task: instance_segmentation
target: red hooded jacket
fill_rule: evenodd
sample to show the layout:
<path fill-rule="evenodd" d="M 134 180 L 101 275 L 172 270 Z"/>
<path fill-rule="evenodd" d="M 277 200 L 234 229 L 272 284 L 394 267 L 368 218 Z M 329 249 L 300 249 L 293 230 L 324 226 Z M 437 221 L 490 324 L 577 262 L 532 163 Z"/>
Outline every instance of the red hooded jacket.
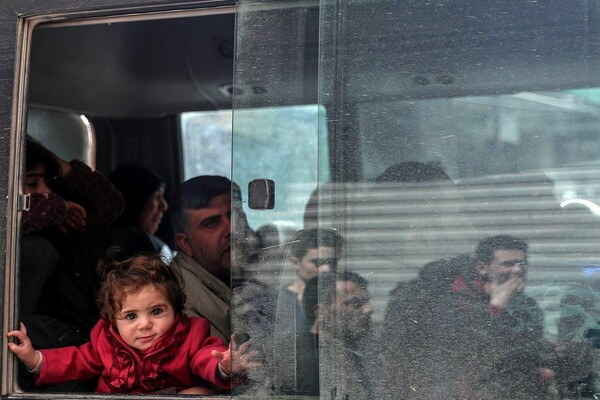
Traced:
<path fill-rule="evenodd" d="M 89 380 L 99 376 L 96 392 L 105 393 L 150 393 L 164 389 L 174 387 L 179 390 L 199 385 L 197 376 L 226 390 L 230 387 L 229 381 L 221 379 L 218 375 L 218 361 L 211 356 L 211 350 L 226 351 L 228 348 L 220 338 L 210 337 L 210 324 L 204 318 L 178 317 L 172 328 L 153 346 L 142 353 L 126 344 L 108 320 L 100 320 L 91 331 L 91 341 L 79 347 L 74 346 L 42 350 L 43 358 L 40 375 L 35 378 L 38 385 L 51 385 L 73 380 Z"/>

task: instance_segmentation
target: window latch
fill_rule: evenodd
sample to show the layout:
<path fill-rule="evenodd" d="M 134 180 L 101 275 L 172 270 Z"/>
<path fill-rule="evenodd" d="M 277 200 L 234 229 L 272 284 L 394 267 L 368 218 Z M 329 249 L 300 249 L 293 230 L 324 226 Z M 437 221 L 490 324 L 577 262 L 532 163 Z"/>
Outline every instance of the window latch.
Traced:
<path fill-rule="evenodd" d="M 249 208 L 258 210 L 273 209 L 275 206 L 275 184 L 273 180 L 267 179 L 255 179 L 248 184 L 249 201 Z"/>
<path fill-rule="evenodd" d="M 29 194 L 21 194 L 23 195 L 19 195 L 17 202 L 17 210 L 20 211 L 29 211 L 30 207 L 30 203 L 31 195 Z"/>

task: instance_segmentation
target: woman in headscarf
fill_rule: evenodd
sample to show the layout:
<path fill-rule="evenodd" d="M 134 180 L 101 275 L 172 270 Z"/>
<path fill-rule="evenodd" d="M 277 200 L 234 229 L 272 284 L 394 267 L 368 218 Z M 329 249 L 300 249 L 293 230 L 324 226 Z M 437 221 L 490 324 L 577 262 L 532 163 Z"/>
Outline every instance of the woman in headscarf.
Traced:
<path fill-rule="evenodd" d="M 113 224 L 117 226 L 126 226 L 138 228 L 150 238 L 156 250 L 170 262 L 173 256 L 172 251 L 167 244 L 156 235 L 164 214 L 169 208 L 164 196 L 166 185 L 162 178 L 149 168 L 136 165 L 123 165 L 112 171 L 108 178 L 119 191 L 125 200 L 125 209 Z"/>

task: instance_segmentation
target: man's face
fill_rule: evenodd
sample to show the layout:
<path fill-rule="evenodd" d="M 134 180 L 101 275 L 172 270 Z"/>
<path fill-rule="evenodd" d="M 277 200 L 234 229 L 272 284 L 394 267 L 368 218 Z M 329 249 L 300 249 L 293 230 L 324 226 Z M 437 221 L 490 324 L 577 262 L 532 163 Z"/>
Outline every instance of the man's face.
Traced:
<path fill-rule="evenodd" d="M 190 209 L 186 211 L 188 218 L 188 224 L 187 233 L 177 233 L 177 242 L 182 251 L 192 258 L 214 275 L 222 279 L 228 280 L 231 267 L 231 194 L 223 194 L 213 198 L 207 207 L 200 209 Z"/>
<path fill-rule="evenodd" d="M 374 310 L 370 302 L 370 295 L 368 291 L 361 288 L 353 282 L 349 281 L 338 281 L 336 284 L 336 297 L 334 301 L 334 311 L 337 315 L 343 337 L 350 342 L 363 338 L 371 329 L 371 317 Z"/>
<path fill-rule="evenodd" d="M 300 259 L 293 257 L 291 259 L 293 267 L 296 271 L 297 275 L 305 282 L 307 282 L 321 272 L 325 272 L 336 268 L 337 264 L 335 249 L 331 247 L 321 246 L 321 247 L 309 249 L 304 256 Z"/>
<path fill-rule="evenodd" d="M 494 282 L 498 284 L 502 284 L 512 277 L 519 277 L 525 284 L 526 276 L 527 256 L 525 252 L 520 250 L 495 250 L 493 258 L 489 264 L 479 263 L 478 272 L 489 282 Z"/>

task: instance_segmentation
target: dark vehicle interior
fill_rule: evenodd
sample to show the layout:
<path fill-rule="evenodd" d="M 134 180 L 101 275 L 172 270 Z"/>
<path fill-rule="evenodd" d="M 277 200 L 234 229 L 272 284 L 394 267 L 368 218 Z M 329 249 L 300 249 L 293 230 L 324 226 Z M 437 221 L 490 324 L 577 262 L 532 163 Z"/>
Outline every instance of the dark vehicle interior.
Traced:
<path fill-rule="evenodd" d="M 69 118 L 71 113 L 85 115 L 94 129 L 95 167 L 107 176 L 114 168 L 126 163 L 139 164 L 153 169 L 166 181 L 166 199 L 171 201 L 173 189 L 183 180 L 182 144 L 179 137 L 179 113 L 188 111 L 232 110 L 235 13 L 228 6 L 209 13 L 195 12 L 165 13 L 160 17 L 91 21 L 41 25 L 35 28 L 32 39 L 29 90 L 29 103 L 34 112 L 35 121 L 42 119 L 40 109 L 60 120 Z M 173 239 L 165 229 L 163 236 L 173 247 Z M 59 132 L 47 132 L 43 134 L 51 137 Z M 57 143 L 59 150 L 66 143 Z"/>

